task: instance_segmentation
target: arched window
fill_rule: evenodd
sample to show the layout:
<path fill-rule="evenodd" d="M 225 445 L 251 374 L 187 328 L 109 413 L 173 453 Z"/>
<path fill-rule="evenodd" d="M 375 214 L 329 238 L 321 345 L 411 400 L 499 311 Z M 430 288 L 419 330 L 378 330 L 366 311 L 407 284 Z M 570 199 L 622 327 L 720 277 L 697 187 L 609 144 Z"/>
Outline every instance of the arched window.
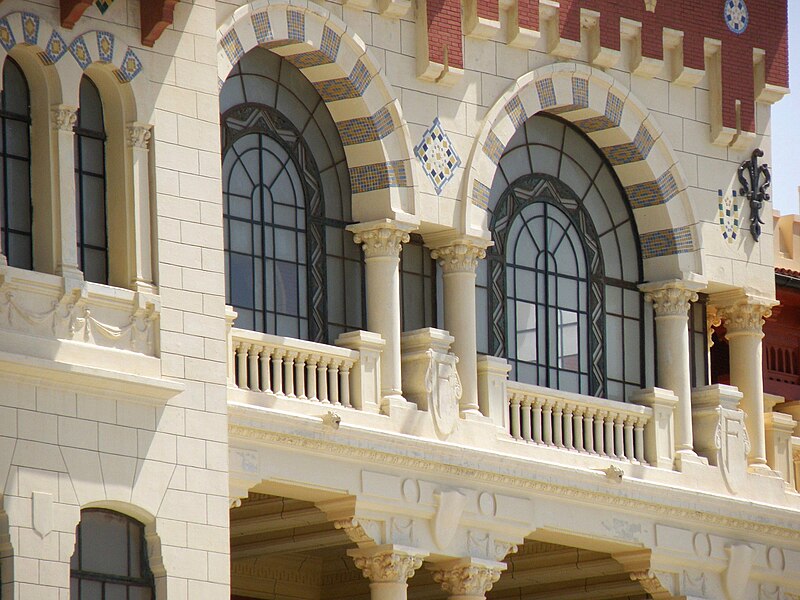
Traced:
<path fill-rule="evenodd" d="M 361 328 L 364 321 L 363 268 L 360 251 L 344 228 L 351 223 L 349 174 L 338 132 L 326 106 L 313 86 L 295 66 L 267 50 L 258 48 L 245 55 L 232 71 L 221 91 L 222 165 L 226 274 L 226 299 L 238 313 L 237 327 L 331 343 L 342 331 Z"/>
<path fill-rule="evenodd" d="M 479 351 L 507 357 L 512 366 L 512 376 L 516 381 L 620 400 L 653 380 L 652 311 L 638 291 L 642 270 L 636 227 L 627 199 L 611 167 L 588 139 L 571 125 L 555 117 L 536 115 L 515 133 L 501 158 L 490 195 L 491 227 L 494 244 L 478 273 Z"/>
<path fill-rule="evenodd" d="M 155 596 L 153 575 L 149 567 L 143 524 L 120 513 L 102 509 L 86 509 L 81 512 L 81 521 L 77 528 L 75 551 L 71 559 L 71 591 L 70 596 L 72 600 L 153 600 Z"/>
<path fill-rule="evenodd" d="M 31 172 L 30 127 L 31 123 L 29 89 L 25 76 L 17 63 L 9 57 L 5 63 L 3 71 L 3 89 L 0 95 L 0 236 L 2 240 L 2 252 L 11 266 L 27 269 L 33 269 Z"/>
<path fill-rule="evenodd" d="M 83 271 L 86 280 L 99 283 L 108 283 L 108 253 L 105 150 L 106 138 L 102 101 L 98 89 L 89 77 L 83 76 L 80 85 L 80 104 L 75 132 L 75 168 L 77 243 L 79 267 Z"/>

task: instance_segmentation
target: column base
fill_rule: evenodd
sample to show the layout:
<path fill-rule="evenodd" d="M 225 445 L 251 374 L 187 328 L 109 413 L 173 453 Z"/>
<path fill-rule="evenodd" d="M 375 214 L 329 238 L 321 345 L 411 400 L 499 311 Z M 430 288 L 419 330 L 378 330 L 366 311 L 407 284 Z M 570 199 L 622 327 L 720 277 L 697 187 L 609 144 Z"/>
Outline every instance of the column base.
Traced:
<path fill-rule="evenodd" d="M 460 417 L 465 420 L 469 421 L 482 422 L 491 422 L 491 419 L 483 415 L 478 408 L 469 408 L 460 410 Z"/>
<path fill-rule="evenodd" d="M 381 401 L 380 412 L 386 415 L 391 415 L 398 411 L 409 410 L 416 411 L 418 407 L 413 403 L 408 401 L 401 394 L 390 394 L 382 397 Z"/>
<path fill-rule="evenodd" d="M 699 456 L 692 450 L 678 450 L 675 455 L 675 471 L 684 472 L 688 469 L 690 469 L 694 466 L 708 466 L 709 462 L 707 458 Z"/>
<path fill-rule="evenodd" d="M 749 473 L 753 474 L 772 478 L 783 479 L 783 476 L 779 473 L 775 471 L 766 464 L 762 463 L 757 463 L 753 464 L 749 464 L 747 468 Z"/>

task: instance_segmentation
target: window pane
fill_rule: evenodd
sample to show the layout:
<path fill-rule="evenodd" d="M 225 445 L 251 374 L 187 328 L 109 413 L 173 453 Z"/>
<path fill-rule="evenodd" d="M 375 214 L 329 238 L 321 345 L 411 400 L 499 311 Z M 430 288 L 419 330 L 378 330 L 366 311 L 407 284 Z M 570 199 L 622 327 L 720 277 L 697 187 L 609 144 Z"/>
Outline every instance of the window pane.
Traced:
<path fill-rule="evenodd" d="M 87 513 L 91 518 L 82 518 L 80 527 L 81 545 L 81 570 L 112 575 L 128 576 L 127 547 L 127 524 L 124 518 L 111 513 L 99 512 Z"/>
<path fill-rule="evenodd" d="M 80 600 L 102 600 L 102 583 L 95 581 L 84 580 L 80 582 Z"/>

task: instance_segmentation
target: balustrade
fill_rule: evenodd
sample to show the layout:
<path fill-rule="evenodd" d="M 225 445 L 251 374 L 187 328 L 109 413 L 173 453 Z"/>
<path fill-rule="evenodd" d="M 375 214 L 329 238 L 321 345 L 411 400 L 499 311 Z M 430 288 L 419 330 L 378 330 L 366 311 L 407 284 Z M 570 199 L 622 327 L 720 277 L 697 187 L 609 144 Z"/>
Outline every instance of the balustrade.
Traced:
<path fill-rule="evenodd" d="M 617 402 L 508 381 L 508 401 L 510 432 L 514 439 L 545 446 L 549 446 L 569 451 L 597 455 L 613 459 L 645 464 L 645 427 L 652 418 L 652 409 L 637 405 Z"/>

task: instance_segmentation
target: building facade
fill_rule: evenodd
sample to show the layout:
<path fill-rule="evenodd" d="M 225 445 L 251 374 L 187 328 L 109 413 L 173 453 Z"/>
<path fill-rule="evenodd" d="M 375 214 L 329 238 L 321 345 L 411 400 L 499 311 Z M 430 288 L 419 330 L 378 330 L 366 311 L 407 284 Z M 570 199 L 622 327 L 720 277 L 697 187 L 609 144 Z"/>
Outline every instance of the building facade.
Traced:
<path fill-rule="evenodd" d="M 783 0 L 417 0 L 40 0 L 1 0 L 0 10 L 0 588 L 3 600 L 96 599 L 480 599 L 485 598 L 782 600 L 800 597 L 800 498 L 795 487 L 800 444 L 794 407 L 765 391 L 762 331 L 776 304 L 774 223 L 765 208 L 770 150 L 770 106 L 788 92 L 787 5 Z"/>

